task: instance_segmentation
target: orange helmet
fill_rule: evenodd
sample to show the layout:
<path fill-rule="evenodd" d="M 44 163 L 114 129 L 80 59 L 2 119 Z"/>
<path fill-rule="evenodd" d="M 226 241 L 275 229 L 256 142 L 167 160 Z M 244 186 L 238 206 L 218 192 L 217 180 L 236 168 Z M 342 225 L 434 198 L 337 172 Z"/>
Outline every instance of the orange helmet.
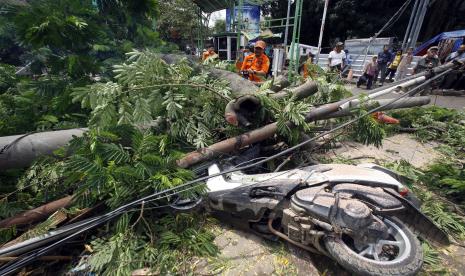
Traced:
<path fill-rule="evenodd" d="M 263 49 L 267 48 L 266 47 L 266 43 L 264 41 L 260 40 L 256 42 L 254 47 L 257 48 L 257 47 Z"/>

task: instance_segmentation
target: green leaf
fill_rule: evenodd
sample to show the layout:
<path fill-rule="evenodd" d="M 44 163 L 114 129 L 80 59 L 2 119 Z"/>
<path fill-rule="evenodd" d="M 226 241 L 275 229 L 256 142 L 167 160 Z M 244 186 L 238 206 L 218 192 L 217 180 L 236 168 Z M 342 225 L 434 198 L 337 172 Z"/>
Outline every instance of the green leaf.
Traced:
<path fill-rule="evenodd" d="M 151 112 L 150 108 L 149 101 L 140 97 L 138 97 L 135 103 L 133 115 L 134 124 L 136 124 L 143 125 L 151 122 L 152 120 Z"/>
<path fill-rule="evenodd" d="M 45 115 L 41 117 L 41 120 L 50 122 L 51 123 L 58 123 L 58 121 L 59 121 L 57 117 L 52 115 Z"/>
<path fill-rule="evenodd" d="M 95 161 L 89 159 L 85 157 L 79 155 L 75 155 L 71 157 L 67 163 L 67 168 L 72 171 L 80 172 L 88 174 L 98 174 L 103 172 L 104 170 L 102 166 Z"/>
<path fill-rule="evenodd" d="M 104 161 L 108 162 L 112 161 L 118 164 L 129 162 L 130 158 L 130 157 L 129 153 L 124 150 L 121 145 L 111 144 L 103 144 L 99 146 L 101 151 L 101 155 Z"/>

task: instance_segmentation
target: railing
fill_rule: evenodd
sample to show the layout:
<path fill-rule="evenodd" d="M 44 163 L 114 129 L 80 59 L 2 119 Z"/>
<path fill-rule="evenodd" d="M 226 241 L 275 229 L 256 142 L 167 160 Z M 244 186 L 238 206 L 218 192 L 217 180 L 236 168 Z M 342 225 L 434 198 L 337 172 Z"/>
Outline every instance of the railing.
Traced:
<path fill-rule="evenodd" d="M 286 22 L 287 18 L 280 18 L 278 19 L 269 19 L 265 20 L 260 23 L 260 27 L 263 29 L 267 29 L 278 28 L 286 27 Z M 289 17 L 289 27 L 293 27 L 294 25 L 294 17 Z"/>
<path fill-rule="evenodd" d="M 360 77 L 363 73 L 364 63 L 363 65 L 364 57 L 363 55 L 357 58 L 357 59 L 352 61 L 352 63 L 351 67 L 353 71 L 353 76 L 356 77 Z M 319 60 L 318 65 L 323 68 L 326 69 L 328 64 L 328 54 L 321 54 Z M 416 66 L 417 62 L 420 58 L 421 57 L 414 56 L 413 60 L 410 66 L 409 65 L 407 76 L 411 75 L 413 72 L 413 68 Z M 374 55 L 367 55 L 366 62 L 365 60 L 366 63 L 370 61 Z"/>

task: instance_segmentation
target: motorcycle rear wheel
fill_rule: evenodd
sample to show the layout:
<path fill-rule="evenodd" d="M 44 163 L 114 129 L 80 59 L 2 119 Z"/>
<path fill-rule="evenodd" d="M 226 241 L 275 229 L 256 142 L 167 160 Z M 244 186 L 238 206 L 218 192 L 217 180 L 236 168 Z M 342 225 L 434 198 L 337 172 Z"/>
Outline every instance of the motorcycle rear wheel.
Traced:
<path fill-rule="evenodd" d="M 393 218 L 381 218 L 388 227 L 390 236 L 387 240 L 381 239 L 375 243 L 355 246 L 353 242 L 349 236 L 343 234 L 342 237 L 325 237 L 324 242 L 328 253 L 340 264 L 348 270 L 358 275 L 375 275 L 383 276 L 406 275 L 414 275 L 418 273 L 422 266 L 423 262 L 423 255 L 422 248 L 419 241 L 416 237 L 400 220 Z"/>

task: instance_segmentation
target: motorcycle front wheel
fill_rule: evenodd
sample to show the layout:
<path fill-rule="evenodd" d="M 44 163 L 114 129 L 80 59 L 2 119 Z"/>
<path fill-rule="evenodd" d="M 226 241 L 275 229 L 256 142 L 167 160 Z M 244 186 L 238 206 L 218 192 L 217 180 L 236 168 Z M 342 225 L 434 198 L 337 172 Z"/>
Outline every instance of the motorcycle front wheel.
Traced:
<path fill-rule="evenodd" d="M 375 243 L 359 244 L 355 244 L 353 239 L 348 235 L 343 234 L 341 237 L 325 237 L 324 242 L 328 253 L 340 264 L 348 270 L 358 275 L 378 275 L 382 276 L 405 275 L 414 275 L 418 273 L 422 266 L 423 262 L 423 255 L 422 248 L 419 241 L 416 237 L 400 220 L 393 218 L 381 218 L 388 228 L 389 237 L 386 239 L 378 239 Z"/>

